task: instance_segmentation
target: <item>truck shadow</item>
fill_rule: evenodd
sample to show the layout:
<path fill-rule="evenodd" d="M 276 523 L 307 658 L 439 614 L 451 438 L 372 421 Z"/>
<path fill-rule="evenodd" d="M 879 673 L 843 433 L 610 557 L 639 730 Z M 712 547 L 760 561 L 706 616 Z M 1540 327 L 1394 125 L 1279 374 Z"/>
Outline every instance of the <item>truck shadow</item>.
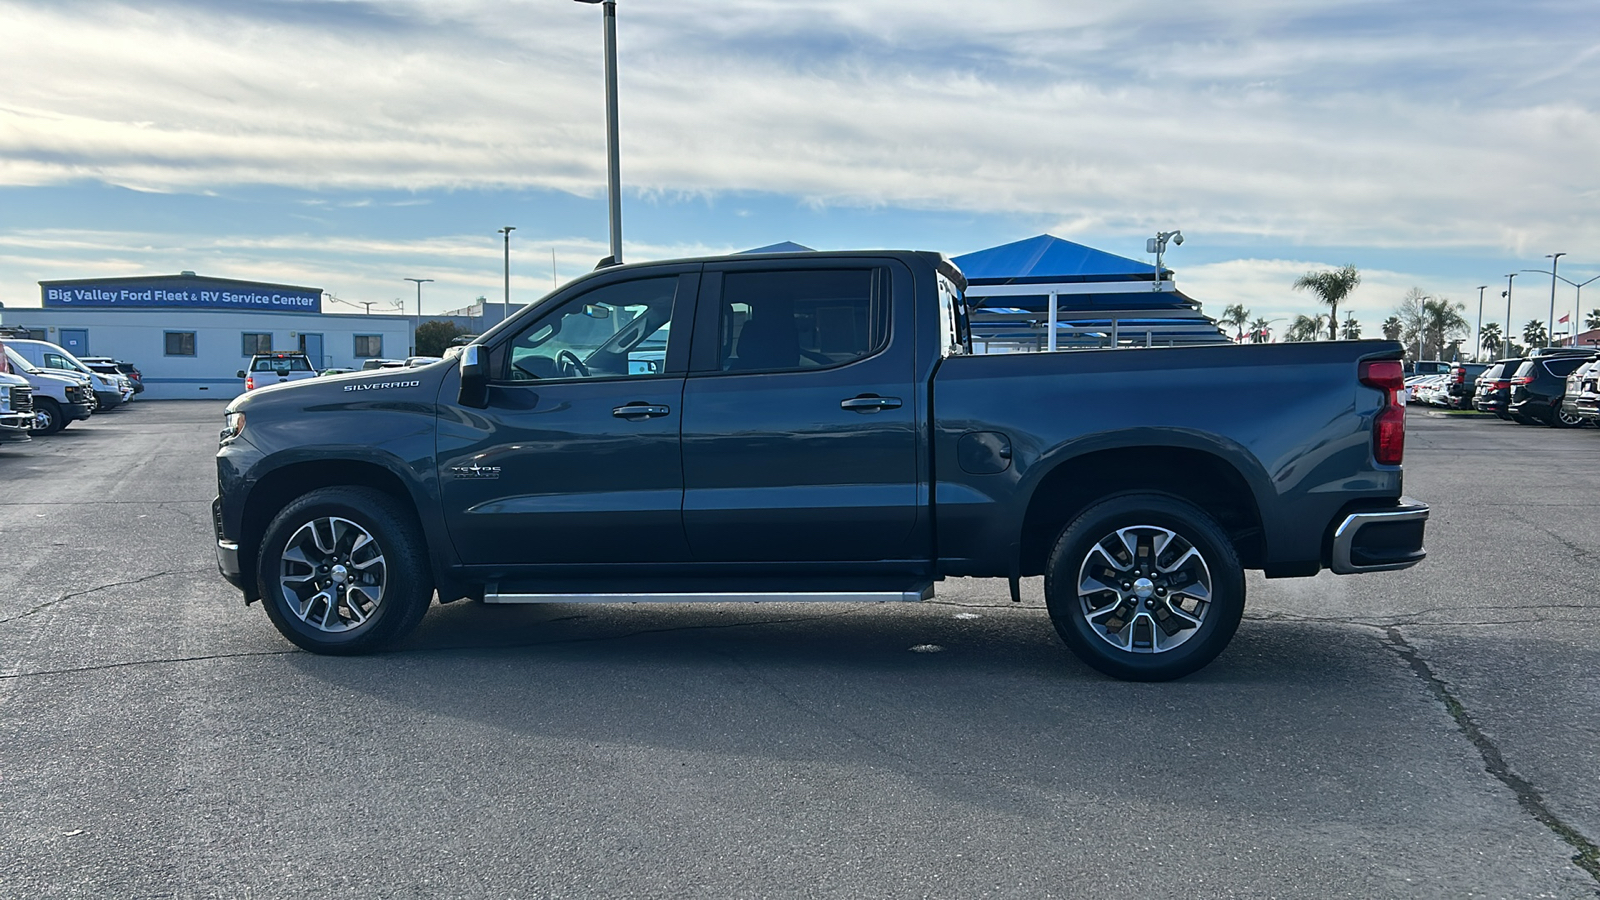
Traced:
<path fill-rule="evenodd" d="M 1234 789 L 1297 799 L 1296 816 L 1345 815 L 1351 783 L 1398 777 L 1421 751 L 1409 734 L 1436 738 L 1442 714 L 1376 636 L 1344 627 L 1247 620 L 1230 649 L 1210 667 L 1184 680 L 1162 684 L 1128 684 L 1102 677 L 1077 661 L 1058 640 L 1042 610 L 823 606 L 745 607 L 554 606 L 501 609 L 465 604 L 433 610 L 415 637 L 395 652 L 358 661 L 294 654 L 288 665 L 332 691 L 351 690 L 413 720 L 448 720 L 510 753 L 591 752 L 646 758 L 741 759 L 765 768 L 819 765 L 888 770 L 946 798 L 1031 815 L 1059 817 L 1063 810 L 1047 797 L 1205 805 Z"/>

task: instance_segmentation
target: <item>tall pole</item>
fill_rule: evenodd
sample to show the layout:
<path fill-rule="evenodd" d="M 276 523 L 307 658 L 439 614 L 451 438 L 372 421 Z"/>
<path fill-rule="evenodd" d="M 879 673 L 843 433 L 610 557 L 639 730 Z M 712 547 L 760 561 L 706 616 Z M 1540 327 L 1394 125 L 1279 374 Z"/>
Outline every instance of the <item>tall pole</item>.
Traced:
<path fill-rule="evenodd" d="M 413 356 L 416 348 L 416 333 L 420 326 L 420 319 L 421 311 L 420 309 L 422 284 L 432 282 L 432 278 L 416 278 L 408 277 L 403 280 L 410 281 L 416 283 L 416 294 L 417 308 L 416 317 L 413 324 L 412 343 Z"/>
<path fill-rule="evenodd" d="M 1482 316 L 1484 295 L 1487 285 L 1477 287 L 1480 293 L 1476 334 L 1476 341 L 1472 359 L 1479 360 L 1482 349 L 1481 339 L 1482 325 Z"/>
<path fill-rule="evenodd" d="M 622 245 L 620 187 L 620 155 L 618 139 L 618 118 L 616 40 L 616 13 L 614 0 L 606 0 L 603 4 L 603 15 L 605 35 L 605 73 L 607 102 L 608 193 L 609 197 L 611 257 L 616 264 L 622 263 Z"/>
<path fill-rule="evenodd" d="M 1560 256 L 1568 255 L 1562 252 L 1547 254 L 1546 258 L 1552 258 L 1550 306 L 1549 315 L 1547 319 L 1546 338 L 1546 347 L 1550 347 L 1553 340 L 1554 314 L 1557 276 L 1556 272 Z"/>
<path fill-rule="evenodd" d="M 1506 333 L 1503 337 L 1505 355 L 1510 358 L 1509 348 L 1513 331 L 1513 327 L 1511 318 L 1513 283 L 1516 273 L 1507 274 L 1508 286 L 1505 295 L 1507 302 L 1506 325 Z"/>
<path fill-rule="evenodd" d="M 509 296 L 510 292 L 509 271 L 509 238 L 511 231 L 515 230 L 515 226 L 505 226 L 497 232 L 504 235 L 505 243 L 505 278 L 504 297 L 502 311 L 502 321 L 509 317 Z"/>

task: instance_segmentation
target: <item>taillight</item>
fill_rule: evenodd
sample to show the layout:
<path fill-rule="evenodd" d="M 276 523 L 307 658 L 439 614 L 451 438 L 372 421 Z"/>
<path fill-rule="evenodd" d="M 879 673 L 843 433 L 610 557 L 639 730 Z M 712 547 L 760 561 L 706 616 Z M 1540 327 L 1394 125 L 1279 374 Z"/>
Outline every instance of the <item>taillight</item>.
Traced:
<path fill-rule="evenodd" d="M 1525 385 L 1531 383 L 1535 378 L 1531 375 L 1513 377 L 1509 384 L 1512 385 Z"/>
<path fill-rule="evenodd" d="M 1359 371 L 1359 378 L 1362 384 L 1385 391 L 1385 404 L 1374 419 L 1373 434 L 1373 452 L 1375 460 L 1382 465 L 1401 465 L 1404 448 L 1405 407 L 1398 402 L 1398 392 L 1404 388 L 1404 377 L 1401 363 L 1395 359 L 1362 362 Z"/>
<path fill-rule="evenodd" d="M 1504 390 L 1509 388 L 1509 381 L 1497 380 L 1492 382 L 1491 383 L 1490 388 L 1493 390 Z"/>
<path fill-rule="evenodd" d="M 253 390 L 254 385 L 253 380 L 253 375 L 246 378 L 245 385 L 246 391 Z"/>

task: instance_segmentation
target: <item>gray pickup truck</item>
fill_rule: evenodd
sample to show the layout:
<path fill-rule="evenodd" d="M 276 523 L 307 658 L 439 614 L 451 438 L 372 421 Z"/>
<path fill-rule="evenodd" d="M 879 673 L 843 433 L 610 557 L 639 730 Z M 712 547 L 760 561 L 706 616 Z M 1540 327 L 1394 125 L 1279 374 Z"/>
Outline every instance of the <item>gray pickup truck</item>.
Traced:
<path fill-rule="evenodd" d="M 335 376 L 254 390 L 230 403 L 217 457 L 216 548 L 220 571 L 296 645 L 320 653 L 357 653 L 389 644 L 416 626 L 433 597 L 500 603 L 923 600 L 948 576 L 1019 577 L 1044 575 L 1048 611 L 1061 637 L 1088 664 L 1118 678 L 1161 681 L 1194 672 L 1222 652 L 1242 619 L 1246 568 L 1277 578 L 1401 569 L 1421 561 L 1427 506 L 1402 497 L 1401 346 L 1384 340 L 973 356 L 960 271 L 937 254 L 887 251 L 718 257 L 604 268 L 568 284 L 480 337 L 453 362 Z"/>

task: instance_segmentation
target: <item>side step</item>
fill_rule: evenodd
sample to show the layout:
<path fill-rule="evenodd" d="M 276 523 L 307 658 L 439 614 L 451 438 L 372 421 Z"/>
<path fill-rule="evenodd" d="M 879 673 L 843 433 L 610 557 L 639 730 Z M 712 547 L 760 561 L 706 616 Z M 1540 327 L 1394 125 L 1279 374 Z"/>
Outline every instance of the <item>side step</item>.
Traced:
<path fill-rule="evenodd" d="M 934 587 L 931 582 L 918 589 L 899 591 L 768 592 L 614 593 L 501 593 L 497 583 L 485 586 L 484 602 L 494 604 L 568 603 L 685 603 L 730 602 L 752 603 L 771 602 L 918 602 L 931 599 L 934 595 Z"/>

